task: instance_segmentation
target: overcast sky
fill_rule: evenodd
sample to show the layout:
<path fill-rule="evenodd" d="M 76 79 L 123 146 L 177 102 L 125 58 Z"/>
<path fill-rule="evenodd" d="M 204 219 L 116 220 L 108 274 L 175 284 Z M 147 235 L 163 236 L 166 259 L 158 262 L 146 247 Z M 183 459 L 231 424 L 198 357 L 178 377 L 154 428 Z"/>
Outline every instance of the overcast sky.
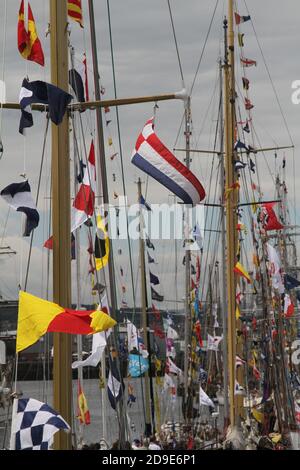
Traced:
<path fill-rule="evenodd" d="M 181 89 L 181 80 L 171 26 L 167 0 L 112 0 L 110 4 L 117 91 L 118 97 L 139 96 L 173 92 Z M 285 151 L 287 161 L 286 176 L 291 204 L 296 190 L 296 201 L 300 196 L 297 157 L 298 153 L 300 105 L 291 104 L 292 82 L 300 78 L 298 45 L 300 41 L 299 33 L 300 4 L 295 0 L 286 0 L 283 7 L 282 0 L 247 0 L 248 8 L 295 146 L 295 169 L 293 165 L 293 151 Z M 46 58 L 46 68 L 23 60 L 17 49 L 16 35 L 19 0 L 0 1 L 1 12 L 0 23 L 0 78 L 4 77 L 7 88 L 7 101 L 17 101 L 22 79 L 28 74 L 30 79 L 50 80 L 49 37 L 45 37 L 48 21 L 48 0 L 31 0 L 31 5 Z M 222 22 L 227 2 L 220 0 L 192 95 L 193 136 L 192 145 L 207 149 L 212 149 L 216 124 L 218 61 L 223 49 L 223 38 Z M 245 57 L 257 60 L 257 67 L 249 68 L 247 73 L 251 82 L 250 97 L 254 105 L 253 120 L 260 141 L 264 147 L 292 145 L 281 114 L 251 23 L 247 22 L 240 28 L 245 34 Z M 5 152 L 0 163 L 0 188 L 22 179 L 18 176 L 25 171 L 30 181 L 34 198 L 36 193 L 45 123 L 44 116 L 34 115 L 35 124 L 25 138 L 18 134 L 19 112 L 2 110 L 1 133 Z M 193 80 L 216 0 L 171 0 L 171 4 L 185 82 L 188 90 Z M 8 244 L 19 253 L 13 257 L 0 256 L 0 293 L 6 298 L 16 298 L 18 283 L 23 284 L 28 252 L 28 240 L 21 239 L 21 215 L 13 212 L 7 213 L 7 206 L 0 200 L 0 237 L 1 246 Z M 130 164 L 130 157 L 137 137 L 145 122 L 153 113 L 153 103 L 120 107 L 120 127 L 127 193 L 131 203 L 136 200 L 136 181 L 140 173 Z M 44 296 L 46 291 L 47 252 L 41 247 L 47 237 L 50 175 L 50 153 L 48 148 L 39 205 L 41 223 L 35 234 L 29 291 Z M 114 96 L 106 0 L 95 0 L 95 10 L 100 74 L 105 93 L 104 98 L 110 99 Z M 156 133 L 171 150 L 174 146 L 182 118 L 183 106 L 181 101 L 160 102 L 156 117 Z M 175 299 L 174 268 L 174 242 L 156 242 L 157 264 L 155 269 L 162 282 L 160 291 Z M 75 22 L 71 24 L 71 41 L 79 56 L 86 48 L 91 69 L 87 1 L 83 0 L 85 28 L 83 32 Z M 273 179 L 275 175 L 274 156 L 266 153 L 267 165 L 263 156 L 259 156 L 259 171 L 262 190 L 267 197 L 274 197 Z M 211 158 L 194 155 L 192 168 L 208 192 L 212 159 Z M 110 162 L 111 149 L 107 147 L 107 168 L 110 184 L 110 197 L 115 192 L 122 194 L 119 162 Z M 148 184 L 147 200 L 151 203 L 169 201 L 168 191 L 152 180 Z M 131 304 L 127 246 L 122 243 L 123 255 L 118 257 L 117 271 L 121 264 L 125 272 L 129 303 Z M 120 153 L 115 112 L 111 109 L 111 132 L 115 149 Z M 237 7 L 241 15 L 247 15 L 245 2 L 240 0 Z M 84 117 L 85 129 L 93 125 L 93 115 Z M 87 282 L 87 258 L 83 256 L 82 271 Z M 83 292 L 83 301 L 90 301 L 89 288 Z M 176 146 L 184 146 L 182 129 Z M 7 20 L 6 25 L 3 10 L 7 3 Z M 137 263 L 136 249 L 134 255 L 135 279 Z M 278 163 L 282 161 L 283 152 L 278 152 Z M 112 173 L 116 174 L 116 182 L 112 183 Z M 89 136 L 87 130 L 85 138 L 89 144 Z M 180 285 L 179 297 L 184 293 Z M 212 200 L 212 191 L 207 197 Z"/>

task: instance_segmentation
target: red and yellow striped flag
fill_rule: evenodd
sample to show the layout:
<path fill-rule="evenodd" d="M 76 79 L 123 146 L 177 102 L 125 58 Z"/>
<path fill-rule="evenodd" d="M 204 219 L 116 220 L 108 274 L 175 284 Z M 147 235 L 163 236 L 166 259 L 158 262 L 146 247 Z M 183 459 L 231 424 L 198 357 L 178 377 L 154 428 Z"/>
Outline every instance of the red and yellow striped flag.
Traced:
<path fill-rule="evenodd" d="M 22 0 L 19 11 L 18 22 L 18 49 L 23 58 L 37 63 L 42 66 L 44 66 L 44 55 L 40 40 L 39 39 L 37 34 L 35 22 L 29 2 L 28 5 L 28 31 L 25 27 L 24 6 L 24 0 Z"/>
<path fill-rule="evenodd" d="M 78 381 L 78 414 L 77 416 L 81 424 L 89 425 L 91 421 L 90 418 L 90 413 L 88 407 L 86 398 L 83 392 L 81 386 L 79 378 Z"/>
<path fill-rule="evenodd" d="M 82 11 L 81 0 L 68 0 L 68 16 L 75 21 L 79 23 L 82 28 L 83 28 L 83 20 Z"/>

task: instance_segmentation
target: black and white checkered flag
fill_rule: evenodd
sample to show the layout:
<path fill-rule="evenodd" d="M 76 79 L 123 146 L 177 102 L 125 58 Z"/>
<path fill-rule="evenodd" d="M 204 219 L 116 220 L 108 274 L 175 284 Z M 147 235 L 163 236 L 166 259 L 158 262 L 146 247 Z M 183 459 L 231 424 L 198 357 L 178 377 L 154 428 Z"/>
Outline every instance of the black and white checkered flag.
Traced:
<path fill-rule="evenodd" d="M 56 432 L 62 429 L 68 432 L 71 428 L 64 419 L 53 409 L 48 405 L 35 399 L 29 398 L 27 399 L 15 399 L 13 404 L 12 425 L 10 447 L 11 450 L 48 450 L 53 441 L 53 437 Z"/>

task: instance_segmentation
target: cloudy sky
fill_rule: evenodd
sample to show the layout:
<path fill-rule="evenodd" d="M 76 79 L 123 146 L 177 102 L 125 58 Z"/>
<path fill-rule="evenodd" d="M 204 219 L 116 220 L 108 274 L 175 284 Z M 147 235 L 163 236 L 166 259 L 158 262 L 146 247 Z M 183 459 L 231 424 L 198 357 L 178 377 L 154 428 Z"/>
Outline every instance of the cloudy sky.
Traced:
<path fill-rule="evenodd" d="M 294 218 L 294 201 L 300 198 L 297 155 L 300 141 L 299 132 L 300 105 L 292 104 L 292 81 L 300 79 L 298 54 L 300 5 L 297 0 L 286 0 L 283 10 L 281 0 L 239 0 L 236 5 L 241 15 L 247 15 L 246 2 L 249 9 L 257 37 L 250 21 L 241 27 L 245 35 L 245 57 L 257 60 L 257 66 L 247 70 L 251 83 L 250 96 L 254 105 L 253 122 L 262 147 L 291 145 L 290 135 L 295 145 L 295 151 L 285 151 L 287 161 L 286 174 L 291 212 Z M 118 97 L 139 96 L 175 92 L 182 87 L 167 0 L 110 0 L 110 7 L 117 93 Z M 45 37 L 48 21 L 48 0 L 30 0 L 46 59 L 46 68 L 23 60 L 17 49 L 16 34 L 19 0 L 0 0 L 1 11 L 0 24 L 0 78 L 4 78 L 7 89 L 7 101 L 17 101 L 22 80 L 27 74 L 30 79 L 49 80 L 50 73 L 49 54 L 49 36 Z M 218 60 L 223 49 L 222 24 L 227 1 L 219 0 L 216 13 L 192 94 L 193 137 L 191 145 L 212 150 L 217 117 L 218 89 Z M 4 152 L 0 165 L 0 187 L 21 180 L 20 174 L 25 172 L 29 178 L 34 196 L 36 192 L 45 124 L 44 116 L 34 115 L 35 124 L 25 138 L 18 134 L 19 112 L 1 110 L 1 134 Z M 191 87 L 216 2 L 212 0 L 170 0 L 186 87 Z M 21 238 L 21 215 L 8 210 L 6 205 L 0 200 L 0 246 L 8 245 L 18 252 L 16 256 L 0 256 L 0 293 L 5 298 L 16 298 L 18 284 L 23 285 L 28 253 L 28 241 Z M 121 141 L 127 194 L 130 204 L 136 200 L 136 179 L 140 175 L 130 163 L 130 158 L 137 136 L 146 120 L 153 114 L 153 103 L 123 107 L 119 109 Z M 50 149 L 47 145 L 46 163 L 43 172 L 43 181 L 39 204 L 41 223 L 35 234 L 33 255 L 28 289 L 38 295 L 45 295 L 47 274 L 47 252 L 41 247 L 47 237 L 50 184 Z M 105 99 L 114 97 L 107 4 L 106 0 L 95 0 L 95 7 L 99 66 L 102 84 L 105 88 Z M 160 102 L 156 114 L 156 132 L 169 148 L 184 146 L 183 130 L 180 126 L 183 113 L 182 101 Z M 156 242 L 156 250 L 158 265 L 154 268 L 161 279 L 161 292 L 175 299 L 175 270 L 174 242 Z M 258 156 L 261 188 L 266 197 L 274 197 L 275 160 L 273 153 Z M 86 50 L 91 68 L 87 0 L 83 0 L 85 27 L 83 31 L 75 23 L 71 24 L 71 40 L 78 56 Z M 192 168 L 208 192 L 208 200 L 212 201 L 214 192 L 209 190 L 212 159 L 207 156 L 200 157 L 194 154 Z M 114 191 L 121 195 L 120 162 L 110 162 L 111 148 L 107 148 L 107 166 L 112 200 Z M 169 202 L 169 193 L 155 182 L 149 180 L 147 198 L 150 203 Z M 127 245 L 123 242 L 117 265 L 117 272 L 121 264 L 125 272 L 129 304 L 131 301 Z M 111 109 L 110 117 L 111 121 L 110 130 L 115 150 L 120 154 L 115 111 Z M 87 260 L 83 246 L 82 267 L 85 288 L 82 294 L 84 302 L 90 300 L 90 290 L 87 286 Z M 90 138 L 88 129 L 94 127 L 94 117 L 92 113 L 83 118 L 87 144 Z M 265 59 L 288 126 L 287 131 L 265 64 Z M 183 295 L 181 271 L 179 273 L 179 298 Z M 137 278 L 137 257 L 134 249 L 134 278 Z M 178 262 L 180 268 L 183 252 L 179 244 Z M 284 152 L 279 152 L 277 162 L 281 163 Z M 116 183 L 112 181 L 112 173 L 116 173 Z M 217 177 L 215 164 L 212 177 Z M 7 4 L 7 20 L 3 15 Z M 256 37 L 263 51 L 263 59 Z M 237 71 L 237 81 L 241 74 Z M 147 179 L 142 175 L 143 183 Z"/>

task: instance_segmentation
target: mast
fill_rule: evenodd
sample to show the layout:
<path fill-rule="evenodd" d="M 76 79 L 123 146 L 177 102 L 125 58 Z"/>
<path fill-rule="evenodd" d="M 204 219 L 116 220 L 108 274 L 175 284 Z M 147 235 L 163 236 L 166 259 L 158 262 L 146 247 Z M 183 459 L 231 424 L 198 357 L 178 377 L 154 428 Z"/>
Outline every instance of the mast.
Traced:
<path fill-rule="evenodd" d="M 147 305 L 146 279 L 145 262 L 145 245 L 143 235 L 143 218 L 141 209 L 140 207 L 139 234 L 140 232 L 139 243 L 139 249 L 141 277 L 141 291 L 142 313 L 142 317 L 143 339 L 146 350 L 149 352 L 149 371 L 145 372 L 145 428 L 145 432 L 146 436 L 151 435 L 151 410 L 150 387 L 150 380 L 149 373 L 151 373 L 151 356 L 149 351 L 148 332 Z M 141 188 L 141 179 L 139 178 L 137 183 L 138 187 L 138 201 L 140 201 L 142 193 Z"/>
<path fill-rule="evenodd" d="M 235 307 L 235 281 L 234 270 L 236 253 L 235 214 L 235 205 L 236 203 L 234 191 L 228 191 L 225 203 L 226 213 L 226 233 L 227 255 L 227 299 L 228 321 L 228 350 L 229 384 L 230 418 L 231 428 L 237 424 L 237 418 L 235 394 L 235 373 L 236 351 L 236 330 Z M 228 21 L 224 19 L 224 27 L 226 35 L 225 46 L 224 85 L 225 131 L 225 173 L 226 189 L 231 188 L 234 182 L 234 124 L 235 116 L 234 112 L 235 98 L 234 59 L 234 42 L 233 19 L 233 0 L 228 0 Z"/>
<path fill-rule="evenodd" d="M 190 383 L 191 379 L 189 373 L 190 358 L 191 350 L 191 321 L 190 298 L 190 257 L 191 253 L 189 249 L 185 253 L 185 338 L 184 342 L 185 346 L 184 363 L 184 381 L 185 403 L 184 409 L 185 421 L 189 422 L 189 409 L 190 399 L 193 395 L 191 389 L 192 383 Z M 185 128 L 186 150 L 186 156 L 185 163 L 187 168 L 190 169 L 190 126 L 191 122 L 190 109 L 190 97 L 188 97 L 185 104 Z M 185 221 L 186 227 L 189 227 L 189 212 L 187 207 L 185 214 Z"/>
<path fill-rule="evenodd" d="M 70 253 L 71 249 L 70 236 L 70 178 L 69 155 L 69 139 L 68 118 L 67 113 L 59 126 L 52 124 L 52 170 L 53 238 L 53 301 L 66 307 L 71 307 L 71 258 Z M 68 92 L 68 39 L 67 16 L 67 0 L 50 0 L 51 50 L 51 83 Z M 54 407 L 68 423 L 72 422 L 71 404 L 72 390 L 71 355 L 71 335 L 58 333 L 54 333 L 53 389 L 54 397 Z M 60 431 L 55 435 L 54 444 L 56 450 L 71 450 L 71 435 Z"/>
<path fill-rule="evenodd" d="M 221 215 L 222 219 L 221 226 L 222 237 L 221 239 L 222 261 L 222 265 L 221 290 L 220 294 L 221 300 L 221 309 L 223 328 L 223 339 L 222 343 L 223 357 L 224 396 L 224 427 L 228 427 L 229 415 L 228 390 L 228 362 L 227 339 L 227 317 L 226 306 L 227 302 L 226 291 L 226 241 L 225 218 L 225 211 L 223 203 L 225 191 L 225 183 L 224 178 L 225 174 L 224 163 L 224 133 L 223 122 L 224 118 L 223 107 L 223 79 L 222 60 L 220 59 L 219 67 L 220 93 L 220 104 L 219 125 L 220 155 L 219 153 L 220 163 L 220 189 L 221 193 L 220 202 L 222 205 L 221 209 L 222 213 Z"/>

